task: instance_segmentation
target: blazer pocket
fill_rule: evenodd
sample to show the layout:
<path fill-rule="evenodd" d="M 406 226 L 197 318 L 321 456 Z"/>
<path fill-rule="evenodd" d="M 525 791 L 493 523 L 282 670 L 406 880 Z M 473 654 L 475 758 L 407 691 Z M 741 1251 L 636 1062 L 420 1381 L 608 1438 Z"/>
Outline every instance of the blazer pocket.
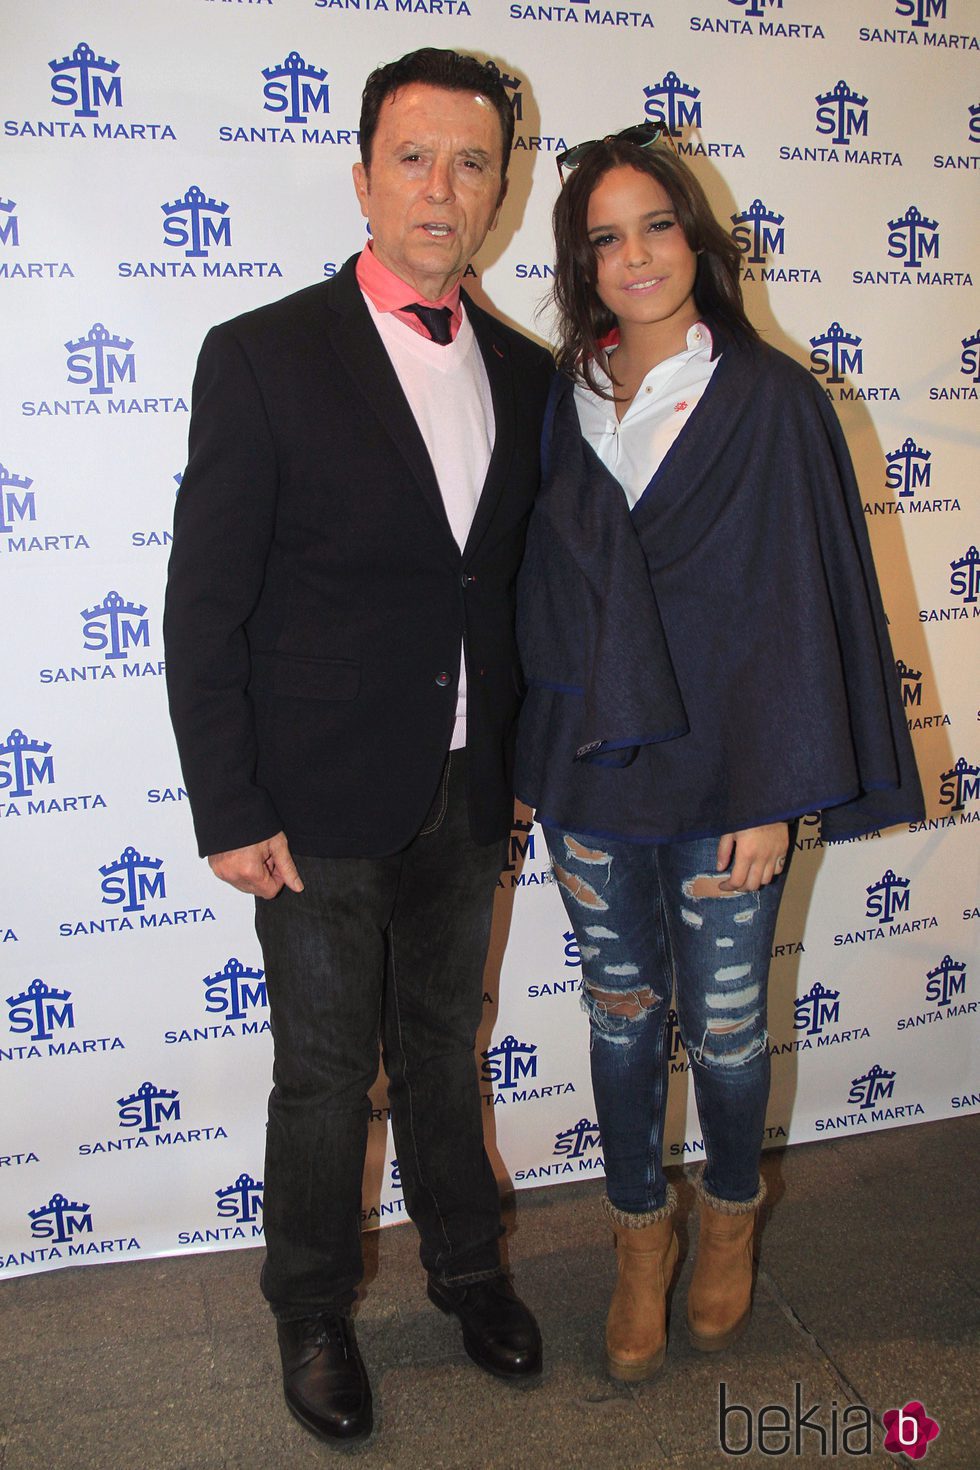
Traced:
<path fill-rule="evenodd" d="M 343 659 L 322 659 L 278 654 L 253 656 L 253 663 L 263 685 L 276 697 L 346 701 L 353 700 L 359 692 L 361 669 L 359 662 Z"/>

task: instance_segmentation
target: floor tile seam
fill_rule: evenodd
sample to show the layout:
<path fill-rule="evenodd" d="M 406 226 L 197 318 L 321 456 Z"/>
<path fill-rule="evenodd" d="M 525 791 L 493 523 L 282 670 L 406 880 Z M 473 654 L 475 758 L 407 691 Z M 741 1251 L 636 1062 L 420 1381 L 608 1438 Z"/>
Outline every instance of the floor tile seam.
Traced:
<path fill-rule="evenodd" d="M 757 1288 L 761 1285 L 766 1293 L 779 1309 L 811 1355 L 817 1358 L 850 1403 L 866 1408 L 879 1435 L 879 1449 L 886 1436 L 886 1430 L 879 1411 L 870 1404 L 866 1395 L 853 1383 L 833 1356 L 823 1345 L 818 1337 L 799 1315 L 780 1289 L 774 1278 L 766 1271 L 760 1267 L 757 1274 Z M 889 1452 L 893 1457 L 893 1463 L 915 1470 L 914 1462 L 902 1453 Z"/>

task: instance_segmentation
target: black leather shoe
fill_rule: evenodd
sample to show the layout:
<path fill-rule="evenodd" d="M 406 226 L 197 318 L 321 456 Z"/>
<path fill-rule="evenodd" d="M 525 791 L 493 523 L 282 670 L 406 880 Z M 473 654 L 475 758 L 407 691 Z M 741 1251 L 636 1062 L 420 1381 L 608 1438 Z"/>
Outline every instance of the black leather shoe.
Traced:
<path fill-rule="evenodd" d="M 428 1293 L 430 1300 L 445 1313 L 455 1315 L 462 1324 L 464 1350 L 478 1366 L 500 1377 L 527 1381 L 538 1376 L 542 1369 L 542 1347 L 539 1329 L 531 1312 L 517 1296 L 509 1280 L 502 1275 L 467 1285 L 448 1285 L 429 1278 Z"/>
<path fill-rule="evenodd" d="M 282 1363 L 285 1400 L 290 1411 L 302 1425 L 321 1440 L 350 1442 L 367 1437 L 372 1428 L 372 1397 L 368 1377 L 357 1346 L 353 1325 L 349 1317 L 320 1315 L 296 1320 L 278 1322 L 278 1337 Z"/>

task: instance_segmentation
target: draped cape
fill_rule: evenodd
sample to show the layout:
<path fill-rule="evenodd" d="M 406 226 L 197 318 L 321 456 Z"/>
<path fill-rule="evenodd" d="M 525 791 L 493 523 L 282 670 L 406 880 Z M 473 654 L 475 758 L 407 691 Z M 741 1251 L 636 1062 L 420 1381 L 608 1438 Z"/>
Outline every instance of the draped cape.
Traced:
<path fill-rule="evenodd" d="M 598 836 L 652 842 L 711 836 L 821 810 L 825 839 L 840 840 L 923 816 L 922 798 L 855 476 L 840 426 L 821 386 L 792 359 L 765 344 L 739 345 L 712 328 L 721 358 L 705 393 L 631 512 L 622 488 L 581 436 L 570 379 L 555 379 L 544 430 L 545 481 L 533 513 L 518 591 L 519 646 L 528 687 L 519 728 L 517 791 L 544 823 Z"/>

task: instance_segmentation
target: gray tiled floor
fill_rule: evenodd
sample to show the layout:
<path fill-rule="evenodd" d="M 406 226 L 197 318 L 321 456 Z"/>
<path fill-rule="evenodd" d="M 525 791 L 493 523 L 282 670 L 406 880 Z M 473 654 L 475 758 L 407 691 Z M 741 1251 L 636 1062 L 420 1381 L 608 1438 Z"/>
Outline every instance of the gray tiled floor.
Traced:
<path fill-rule="evenodd" d="M 726 1465 L 924 1465 L 945 1470 L 979 1470 L 978 1398 L 980 1278 L 977 1243 L 980 1118 L 974 1117 L 766 1154 L 763 1165 L 770 1188 L 752 1325 L 735 1349 L 713 1358 L 692 1351 L 682 1327 L 689 1261 L 680 1274 L 666 1368 L 649 1384 L 628 1388 L 611 1385 L 602 1372 L 599 1346 L 614 1264 L 610 1237 L 598 1210 L 599 1182 L 520 1193 L 510 1216 L 509 1252 L 517 1283 L 539 1314 L 546 1342 L 547 1372 L 539 1387 L 519 1391 L 479 1373 L 461 1351 L 457 1327 L 428 1304 L 410 1225 L 367 1237 L 369 1271 L 357 1329 L 375 1388 L 378 1426 L 369 1443 L 340 1453 L 320 1446 L 291 1421 L 280 1401 L 274 1331 L 256 1287 L 258 1253 L 249 1251 L 61 1271 L 0 1285 L 0 1470 L 288 1470 L 350 1463 L 350 1470 L 573 1470 L 709 1470 Z M 758 1412 L 766 1403 L 793 1406 L 795 1388 L 826 1434 L 802 1430 L 801 1453 L 726 1455 L 718 1439 L 720 1382 L 731 1400 Z M 924 1460 L 911 1462 L 882 1450 L 881 1413 L 918 1398 L 942 1428 Z M 863 1403 L 875 1418 L 873 1454 L 847 1454 L 841 1435 Z M 684 1248 L 696 1237 L 690 1182 L 677 1172 Z M 729 1418 L 731 1449 L 744 1445 L 744 1414 Z"/>

